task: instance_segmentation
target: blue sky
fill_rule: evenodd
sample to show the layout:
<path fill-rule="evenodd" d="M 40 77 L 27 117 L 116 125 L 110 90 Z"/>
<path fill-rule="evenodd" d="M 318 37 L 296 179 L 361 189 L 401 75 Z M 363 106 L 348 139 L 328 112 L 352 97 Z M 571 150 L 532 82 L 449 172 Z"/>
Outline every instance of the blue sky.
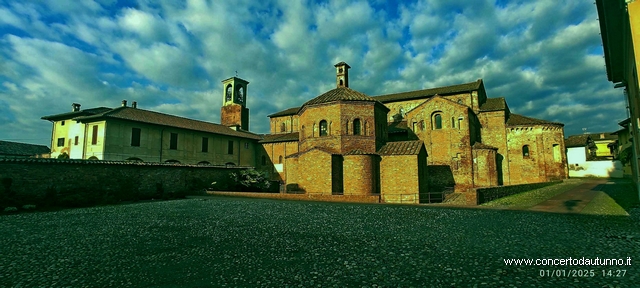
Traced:
<path fill-rule="evenodd" d="M 120 106 L 120 100 L 137 101 L 140 108 L 218 123 L 223 91 L 221 81 L 235 75 L 249 81 L 247 104 L 251 114 L 250 130 L 259 133 L 268 133 L 268 114 L 296 106 L 335 87 L 334 63 L 344 61 L 350 64 L 350 87 L 371 96 L 471 82 L 483 78 L 488 97 L 505 97 L 512 112 L 532 117 L 565 123 L 565 136 L 582 133 L 582 128 L 595 132 L 618 130 L 617 122 L 626 118 L 624 95 L 607 81 L 595 4 L 590 1 L 427 0 L 405 1 L 283 1 L 238 0 L 234 1 L 56 0 L 0 1 L 0 139 L 50 145 L 51 124 L 39 117 L 71 111 L 72 102 L 81 103 L 83 108 Z"/>

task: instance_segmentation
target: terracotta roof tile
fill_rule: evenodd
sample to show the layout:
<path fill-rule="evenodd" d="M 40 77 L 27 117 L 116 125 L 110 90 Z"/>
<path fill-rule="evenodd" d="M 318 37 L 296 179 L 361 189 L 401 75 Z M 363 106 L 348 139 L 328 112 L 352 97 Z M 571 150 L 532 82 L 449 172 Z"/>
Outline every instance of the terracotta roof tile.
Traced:
<path fill-rule="evenodd" d="M 587 144 L 589 136 L 588 134 L 584 134 L 580 135 L 573 135 L 564 140 L 566 149 L 567 148 L 578 147 L 583 147 L 587 146 Z"/>
<path fill-rule="evenodd" d="M 379 155 L 416 155 L 420 153 L 420 151 L 423 146 L 423 141 L 419 140 L 415 140 L 413 141 L 389 142 L 384 145 L 378 152 Z"/>
<path fill-rule="evenodd" d="M 237 131 L 223 125 L 191 119 L 142 109 L 129 107 L 119 107 L 106 112 L 89 116 L 82 116 L 73 118 L 80 121 L 89 121 L 103 119 L 119 119 L 132 121 L 159 125 L 205 132 L 258 140 L 262 138 L 259 135 L 244 131 Z"/>
<path fill-rule="evenodd" d="M 363 151 L 359 149 L 355 149 L 343 154 L 344 155 L 377 155 L 377 153 L 368 153 Z"/>
<path fill-rule="evenodd" d="M 377 102 L 376 100 L 362 93 L 347 87 L 339 87 L 328 91 L 323 94 L 308 101 L 302 106 L 305 106 L 319 104 L 337 101 L 362 101 Z"/>
<path fill-rule="evenodd" d="M 405 92 L 390 94 L 375 96 L 373 98 L 383 103 L 408 100 L 412 99 L 425 98 L 433 96 L 437 94 L 442 96 L 456 94 L 478 90 L 482 85 L 482 80 L 480 79 L 474 82 L 455 85 L 450 86 L 433 88 L 421 90 Z"/>
<path fill-rule="evenodd" d="M 375 100 L 384 103 L 431 97 L 435 95 L 449 95 L 473 91 L 480 89 L 483 80 L 479 79 L 473 82 L 449 86 L 443 87 L 439 87 L 421 90 L 412 91 L 390 94 L 374 96 L 369 97 Z M 294 107 L 270 115 L 267 117 L 273 117 L 293 115 L 297 113 L 300 107 Z M 319 96 L 304 104 L 306 105 L 313 100 L 320 97 L 320 96 Z M 345 88 L 354 91 L 356 91 L 349 88 Z M 334 90 L 324 93 L 326 94 Z M 366 95 L 362 94 L 367 97 Z"/>
<path fill-rule="evenodd" d="M 474 149 L 485 149 L 498 150 L 498 148 L 493 146 L 487 145 L 479 142 L 475 142 L 473 146 L 471 147 Z"/>
<path fill-rule="evenodd" d="M 70 112 L 52 115 L 46 116 L 41 117 L 41 119 L 55 121 L 76 118 L 74 117 L 87 116 L 94 115 L 110 111 L 113 108 L 102 107 L 99 107 L 95 108 L 85 109 L 83 110 Z"/>
<path fill-rule="evenodd" d="M 0 155 L 28 156 L 32 156 L 46 154 L 50 153 L 49 147 L 42 145 L 31 144 L 14 142 L 6 141 L 0 141 Z"/>
<path fill-rule="evenodd" d="M 507 121 L 507 126 L 531 125 L 555 125 L 564 126 L 564 124 L 557 122 L 553 122 L 545 120 L 528 117 L 517 114 L 511 113 L 508 120 Z"/>
<path fill-rule="evenodd" d="M 286 142 L 299 141 L 299 132 L 291 132 L 293 133 L 277 134 L 269 134 L 263 135 L 263 139 L 258 143 L 269 143 L 282 142 Z"/>
<path fill-rule="evenodd" d="M 293 115 L 297 114 L 297 113 L 300 108 L 301 107 L 292 107 L 294 108 L 289 108 L 285 110 L 268 115 L 267 117 L 273 117 L 286 116 Z"/>
<path fill-rule="evenodd" d="M 481 105 L 480 110 L 481 111 L 494 111 L 505 110 L 506 106 L 505 98 L 499 97 L 501 98 L 487 98 L 487 101 L 483 104 Z"/>

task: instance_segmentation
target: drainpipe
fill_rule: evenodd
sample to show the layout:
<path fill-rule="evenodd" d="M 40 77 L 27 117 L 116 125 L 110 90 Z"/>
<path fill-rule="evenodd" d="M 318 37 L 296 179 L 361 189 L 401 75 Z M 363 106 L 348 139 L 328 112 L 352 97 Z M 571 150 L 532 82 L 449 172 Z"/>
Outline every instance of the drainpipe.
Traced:
<path fill-rule="evenodd" d="M 166 128 L 163 128 L 161 131 L 161 138 L 160 145 L 159 158 L 159 162 L 162 163 L 163 146 L 163 140 L 164 132 Z"/>
<path fill-rule="evenodd" d="M 85 123 L 83 123 L 85 127 L 84 128 L 83 142 L 82 153 L 82 159 L 86 159 L 86 149 L 87 141 L 88 125 Z"/>

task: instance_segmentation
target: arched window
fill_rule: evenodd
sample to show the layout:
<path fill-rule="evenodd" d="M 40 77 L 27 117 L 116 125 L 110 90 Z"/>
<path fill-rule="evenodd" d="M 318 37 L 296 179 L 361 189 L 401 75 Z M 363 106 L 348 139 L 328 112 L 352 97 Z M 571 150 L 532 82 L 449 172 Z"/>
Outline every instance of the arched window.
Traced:
<path fill-rule="evenodd" d="M 208 161 L 201 161 L 196 164 L 198 165 L 200 165 L 207 166 L 212 164 Z"/>
<path fill-rule="evenodd" d="M 326 120 L 321 120 L 319 124 L 320 127 L 319 136 L 326 136 L 328 135 L 328 131 L 327 122 Z"/>
<path fill-rule="evenodd" d="M 226 101 L 231 101 L 232 99 L 232 87 L 229 83 L 229 85 L 227 85 L 226 90 Z"/>
<path fill-rule="evenodd" d="M 424 120 L 421 120 L 419 126 L 421 131 L 424 131 L 425 129 L 425 124 Z"/>
<path fill-rule="evenodd" d="M 353 135 L 361 135 L 361 123 L 360 119 L 354 119 L 353 122 Z"/>
<path fill-rule="evenodd" d="M 442 129 L 442 115 L 438 113 L 436 114 L 434 114 L 432 118 L 432 129 Z"/>
<path fill-rule="evenodd" d="M 168 160 L 166 160 L 165 163 L 170 164 L 179 164 L 180 162 L 180 161 L 172 159 Z"/>
<path fill-rule="evenodd" d="M 286 125 L 283 121 L 283 123 L 281 123 L 280 132 L 285 132 L 286 130 Z"/>
<path fill-rule="evenodd" d="M 280 157 L 279 155 L 279 162 L 277 163 L 282 164 L 283 158 L 282 154 Z"/>
<path fill-rule="evenodd" d="M 90 160 L 94 161 L 99 160 L 96 156 L 92 156 L 87 159 Z"/>
<path fill-rule="evenodd" d="M 139 158 L 135 157 L 130 157 L 128 158 L 124 161 L 133 162 L 143 162 L 143 160 Z"/>
<path fill-rule="evenodd" d="M 530 154 L 530 152 L 529 145 L 524 145 L 522 148 L 522 154 L 523 158 L 529 158 Z"/>

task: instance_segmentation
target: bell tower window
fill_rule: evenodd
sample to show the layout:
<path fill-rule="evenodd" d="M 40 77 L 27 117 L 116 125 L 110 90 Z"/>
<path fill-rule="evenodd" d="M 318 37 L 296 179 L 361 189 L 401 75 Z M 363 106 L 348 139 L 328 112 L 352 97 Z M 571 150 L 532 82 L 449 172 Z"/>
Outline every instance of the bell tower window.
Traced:
<path fill-rule="evenodd" d="M 327 121 L 325 120 L 321 120 L 319 124 L 320 131 L 319 132 L 319 136 L 326 136 L 328 135 L 327 131 L 328 133 Z"/>
<path fill-rule="evenodd" d="M 353 122 L 353 135 L 361 135 L 361 123 L 360 119 L 354 119 Z"/>

